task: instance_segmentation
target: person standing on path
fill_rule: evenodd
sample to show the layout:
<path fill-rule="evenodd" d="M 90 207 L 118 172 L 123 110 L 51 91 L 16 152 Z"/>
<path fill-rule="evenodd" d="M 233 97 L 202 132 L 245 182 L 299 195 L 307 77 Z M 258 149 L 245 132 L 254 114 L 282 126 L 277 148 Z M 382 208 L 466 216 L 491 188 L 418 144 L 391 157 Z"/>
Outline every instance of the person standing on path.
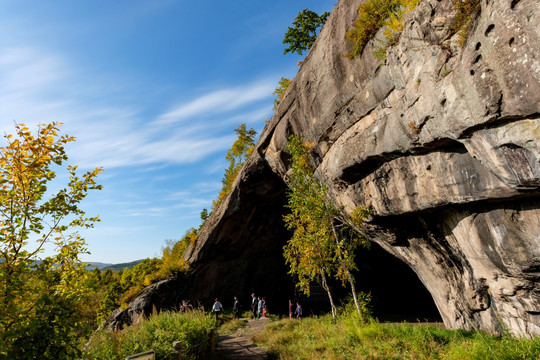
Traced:
<path fill-rule="evenodd" d="M 216 322 L 218 322 L 219 314 L 223 309 L 223 307 L 221 303 L 220 304 L 218 297 L 217 299 L 216 297 L 215 302 L 212 307 L 212 310 L 215 314 L 216 318 Z"/>
<path fill-rule="evenodd" d="M 293 315 L 293 304 L 292 300 L 289 300 L 289 318 L 292 319 Z"/>
<path fill-rule="evenodd" d="M 260 319 L 262 315 L 263 307 L 263 301 L 261 297 L 259 295 L 258 299 L 257 312 L 257 319 Z"/>
<path fill-rule="evenodd" d="M 301 306 L 299 302 L 295 303 L 297 304 L 296 311 L 296 317 L 297 319 L 301 319 L 302 314 L 302 310 Z"/>
<path fill-rule="evenodd" d="M 257 298 L 255 294 L 256 293 L 252 293 L 251 310 L 252 308 L 253 318 L 256 318 L 257 316 Z"/>
<path fill-rule="evenodd" d="M 234 319 L 238 319 L 240 318 L 239 314 L 240 308 L 240 304 L 237 297 L 235 296 L 234 295 L 233 312 L 233 317 Z"/>

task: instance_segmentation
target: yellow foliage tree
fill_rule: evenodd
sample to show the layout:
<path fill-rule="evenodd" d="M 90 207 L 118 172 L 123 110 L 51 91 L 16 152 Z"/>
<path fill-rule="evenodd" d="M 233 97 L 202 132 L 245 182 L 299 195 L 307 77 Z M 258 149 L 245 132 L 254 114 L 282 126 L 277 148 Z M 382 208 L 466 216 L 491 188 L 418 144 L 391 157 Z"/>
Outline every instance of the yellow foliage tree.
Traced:
<path fill-rule="evenodd" d="M 75 141 L 74 137 L 58 135 L 60 123 L 40 124 L 35 135 L 23 124 L 15 124 L 15 135 L 5 135 L 6 144 L 0 148 L 0 358 L 19 359 L 63 359 L 72 358 L 78 354 L 78 340 L 84 330 L 84 325 L 76 305 L 87 295 L 84 287 L 86 272 L 83 264 L 79 259 L 80 254 L 86 252 L 85 242 L 77 232 L 67 233 L 71 229 L 92 227 L 99 217 L 87 217 L 79 205 L 91 190 L 101 189 L 94 179 L 102 171 L 100 167 L 79 176 L 76 166 L 67 166 L 69 180 L 66 186 L 55 193 L 49 190 L 47 185 L 57 177 L 55 169 L 63 165 L 68 158 L 63 145 Z M 55 248 L 52 256 L 42 256 L 45 247 Z"/>

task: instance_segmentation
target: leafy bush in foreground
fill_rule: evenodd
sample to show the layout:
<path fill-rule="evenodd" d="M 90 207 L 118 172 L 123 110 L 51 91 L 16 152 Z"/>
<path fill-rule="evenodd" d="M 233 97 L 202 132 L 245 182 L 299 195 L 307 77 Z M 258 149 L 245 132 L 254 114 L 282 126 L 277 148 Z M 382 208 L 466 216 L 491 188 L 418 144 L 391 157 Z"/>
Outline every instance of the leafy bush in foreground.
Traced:
<path fill-rule="evenodd" d="M 122 331 L 114 332 L 108 332 L 102 331 L 95 334 L 84 352 L 83 360 L 124 359 L 130 355 L 147 351 L 154 350 L 156 359 L 165 360 L 172 360 L 177 358 L 177 352 L 173 350 L 172 343 L 176 341 L 182 341 L 182 359 L 205 359 L 211 356 L 214 339 L 211 329 L 216 327 L 215 320 L 212 316 L 196 311 L 184 313 L 164 312 L 152 315 L 149 319 L 143 320 L 141 324 L 128 327 Z"/>

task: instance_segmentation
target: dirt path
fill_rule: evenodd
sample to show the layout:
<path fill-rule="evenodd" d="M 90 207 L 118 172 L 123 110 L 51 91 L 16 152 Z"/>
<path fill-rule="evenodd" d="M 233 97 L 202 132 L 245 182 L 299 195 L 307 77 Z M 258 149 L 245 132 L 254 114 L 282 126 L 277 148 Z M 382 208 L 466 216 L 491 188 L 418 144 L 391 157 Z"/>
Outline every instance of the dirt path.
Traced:
<path fill-rule="evenodd" d="M 218 341 L 217 359 L 222 360 L 242 360 L 247 359 L 262 360 L 266 358 L 266 353 L 265 349 L 254 345 L 251 339 L 253 334 L 261 332 L 270 321 L 268 318 L 262 318 L 258 320 L 248 320 L 248 326 L 238 330 L 234 335 L 228 335 L 220 334 Z"/>

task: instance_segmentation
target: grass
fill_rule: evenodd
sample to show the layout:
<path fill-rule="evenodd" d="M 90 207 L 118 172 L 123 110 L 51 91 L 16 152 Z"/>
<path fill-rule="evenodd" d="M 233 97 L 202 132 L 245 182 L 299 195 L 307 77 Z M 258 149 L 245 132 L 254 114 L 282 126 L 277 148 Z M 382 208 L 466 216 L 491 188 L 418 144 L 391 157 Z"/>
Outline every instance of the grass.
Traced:
<path fill-rule="evenodd" d="M 244 328 L 248 325 L 248 321 L 244 319 L 233 319 L 231 320 L 226 322 L 220 326 L 219 331 L 221 333 L 228 334 L 226 335 L 231 335 L 235 333 L 240 329 Z"/>
<path fill-rule="evenodd" d="M 211 315 L 206 315 L 198 311 L 184 313 L 166 312 L 151 315 L 149 319 L 143 320 L 140 325 L 132 325 L 122 331 L 112 332 L 102 331 L 94 334 L 84 352 L 83 360 L 124 359 L 130 355 L 147 351 L 154 350 L 156 359 L 165 360 L 178 359 L 178 354 L 172 347 L 172 343 L 176 341 L 182 341 L 182 359 L 205 359 L 211 357 L 213 346 L 217 332 L 212 333 L 211 329 L 216 327 L 215 318 Z"/>
<path fill-rule="evenodd" d="M 333 324 L 330 315 L 317 318 L 307 318 L 300 321 L 287 319 L 269 324 L 262 333 L 254 336 L 255 342 L 268 348 L 270 358 L 279 359 L 396 359 L 443 359 L 447 360 L 468 359 L 488 360 L 511 359 L 538 359 L 540 355 L 540 339 L 531 340 L 519 339 L 507 336 L 501 338 L 484 333 L 460 330 L 447 330 L 437 326 L 402 323 L 398 324 L 383 324 L 372 321 L 366 323 L 360 322 L 356 316 L 341 317 L 337 324 Z"/>

